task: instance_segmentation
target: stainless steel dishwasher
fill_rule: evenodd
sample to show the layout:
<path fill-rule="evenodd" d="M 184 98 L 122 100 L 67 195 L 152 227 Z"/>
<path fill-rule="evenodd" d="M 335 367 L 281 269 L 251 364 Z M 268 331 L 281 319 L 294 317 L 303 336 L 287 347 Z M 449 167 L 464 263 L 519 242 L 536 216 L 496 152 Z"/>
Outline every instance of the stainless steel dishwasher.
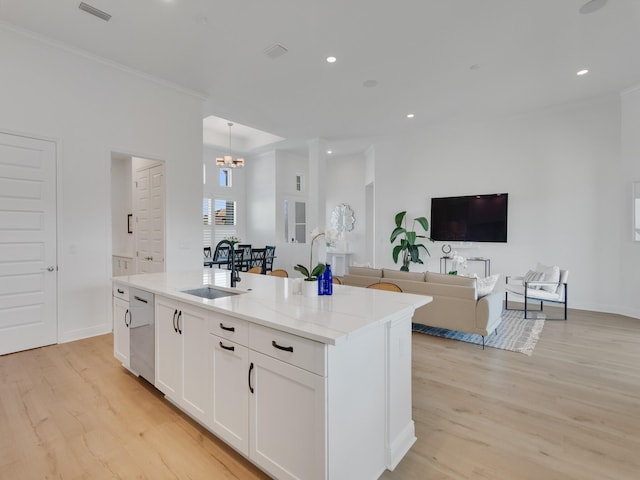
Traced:
<path fill-rule="evenodd" d="M 154 316 L 154 294 L 146 291 L 134 288 L 130 288 L 130 304 L 131 322 L 129 327 L 130 335 L 130 366 L 131 370 L 151 383 L 155 383 L 155 339 Z"/>

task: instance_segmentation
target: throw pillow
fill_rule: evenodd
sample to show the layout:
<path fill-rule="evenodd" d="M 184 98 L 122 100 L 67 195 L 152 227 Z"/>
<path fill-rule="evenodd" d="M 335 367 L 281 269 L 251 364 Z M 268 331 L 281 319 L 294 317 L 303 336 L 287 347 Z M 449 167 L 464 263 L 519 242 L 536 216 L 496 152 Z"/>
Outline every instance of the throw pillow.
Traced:
<path fill-rule="evenodd" d="M 488 277 L 482 278 L 478 278 L 476 283 L 476 287 L 477 297 L 480 298 L 484 296 L 489 295 L 493 290 L 499 278 L 499 274 L 495 274 Z"/>
<path fill-rule="evenodd" d="M 525 274 L 524 278 L 524 282 L 530 283 L 533 282 L 539 281 L 543 281 L 544 275 L 544 273 L 538 271 L 530 270 Z M 541 285 L 537 285 L 533 284 L 535 285 L 529 285 L 528 288 L 533 289 L 541 289 Z"/>
<path fill-rule="evenodd" d="M 535 270 L 544 273 L 542 281 L 549 282 L 554 282 L 553 284 L 541 285 L 541 289 L 551 293 L 556 293 L 558 287 L 557 283 L 560 279 L 560 272 L 558 266 L 546 266 L 542 264 L 538 263 Z"/>

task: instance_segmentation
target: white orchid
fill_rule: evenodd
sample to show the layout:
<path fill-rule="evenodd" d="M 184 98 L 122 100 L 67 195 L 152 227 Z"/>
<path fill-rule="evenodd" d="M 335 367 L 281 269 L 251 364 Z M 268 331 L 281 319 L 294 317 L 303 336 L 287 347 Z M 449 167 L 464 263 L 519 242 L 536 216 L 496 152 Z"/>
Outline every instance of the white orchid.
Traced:
<path fill-rule="evenodd" d="M 324 272 L 325 268 L 325 264 L 319 263 L 314 267 L 312 257 L 313 259 L 313 248 L 315 240 L 319 237 L 325 235 L 323 231 L 316 227 L 312 230 L 310 234 L 312 238 L 310 248 L 310 257 L 309 268 L 303 265 L 299 264 L 294 266 L 294 270 L 298 271 L 304 276 L 306 281 L 314 281 Z"/>
<path fill-rule="evenodd" d="M 453 275 L 457 275 L 459 269 L 467 269 L 467 262 L 466 258 L 454 251 L 449 257 L 452 261 L 452 270 L 447 273 Z"/>

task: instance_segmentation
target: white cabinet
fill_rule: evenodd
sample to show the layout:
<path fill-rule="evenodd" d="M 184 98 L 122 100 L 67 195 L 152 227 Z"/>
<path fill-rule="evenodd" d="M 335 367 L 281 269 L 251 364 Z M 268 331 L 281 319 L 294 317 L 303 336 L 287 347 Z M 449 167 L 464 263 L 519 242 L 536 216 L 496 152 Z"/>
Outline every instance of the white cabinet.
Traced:
<path fill-rule="evenodd" d="M 248 455 L 249 439 L 248 415 L 249 395 L 248 381 L 249 353 L 248 348 L 216 335 L 210 335 L 210 348 L 212 364 L 212 411 L 210 427 L 212 432 L 244 455 Z"/>
<path fill-rule="evenodd" d="M 326 479 L 325 378 L 285 362 L 251 350 L 250 355 L 251 382 L 253 391 L 250 396 L 249 434 L 250 442 L 249 458 L 268 473 L 279 479 L 303 479 L 307 480 Z"/>
<path fill-rule="evenodd" d="M 210 408 L 210 366 L 207 353 L 207 327 L 208 311 L 179 302 L 156 296 L 156 373 L 155 386 L 192 416 L 204 423 L 208 423 Z"/>
<path fill-rule="evenodd" d="M 250 324 L 243 320 L 213 313 L 210 322 L 210 348 L 212 357 L 212 419 L 210 427 L 213 432 L 275 478 L 282 479 L 326 479 L 326 412 L 325 401 L 326 383 L 324 361 L 325 345 L 262 326 Z"/>
<path fill-rule="evenodd" d="M 112 255 L 112 275 L 115 276 L 131 275 L 135 273 L 134 270 L 134 263 L 132 257 L 117 255 Z"/>
<path fill-rule="evenodd" d="M 113 333 L 114 355 L 126 368 L 130 368 L 130 342 L 129 327 L 131 320 L 131 316 L 128 297 L 128 287 L 117 284 L 113 284 Z"/>

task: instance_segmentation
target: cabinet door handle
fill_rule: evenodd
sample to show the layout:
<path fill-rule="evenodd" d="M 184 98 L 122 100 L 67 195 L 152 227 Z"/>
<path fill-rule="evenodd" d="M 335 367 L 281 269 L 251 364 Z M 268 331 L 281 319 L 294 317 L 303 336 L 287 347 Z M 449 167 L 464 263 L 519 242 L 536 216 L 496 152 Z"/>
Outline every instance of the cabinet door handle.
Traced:
<path fill-rule="evenodd" d="M 129 327 L 131 323 L 131 313 L 129 309 L 127 309 L 124 316 L 124 321 L 126 326 Z M 129 317 L 129 322 L 127 322 L 127 317 Z"/>
<path fill-rule="evenodd" d="M 226 327 L 221 321 L 220 323 L 220 327 L 221 329 L 226 331 L 235 332 L 235 327 Z"/>
<path fill-rule="evenodd" d="M 182 329 L 180 324 L 181 316 L 182 318 L 182 313 L 183 312 L 179 311 L 177 319 L 177 324 L 178 328 L 177 330 L 180 335 L 182 334 Z"/>
<path fill-rule="evenodd" d="M 124 294 L 124 290 L 118 289 L 117 288 L 117 292 L 120 294 Z"/>
<path fill-rule="evenodd" d="M 178 333 L 178 329 L 176 325 L 176 317 L 178 313 L 178 310 L 176 309 L 174 310 L 173 319 L 173 324 L 174 332 Z"/>
<path fill-rule="evenodd" d="M 233 346 L 228 346 L 224 345 L 220 340 L 219 344 L 222 349 L 230 351 L 234 351 L 235 349 L 235 347 Z"/>
<path fill-rule="evenodd" d="M 291 346 L 287 347 L 283 347 L 283 346 L 277 344 L 275 340 L 272 341 L 272 346 L 277 349 L 289 352 L 293 352 L 293 347 Z"/>
<path fill-rule="evenodd" d="M 254 390 L 251 383 L 251 373 L 254 367 L 253 361 L 250 365 L 248 373 L 248 379 L 249 389 L 252 394 L 254 393 Z"/>

